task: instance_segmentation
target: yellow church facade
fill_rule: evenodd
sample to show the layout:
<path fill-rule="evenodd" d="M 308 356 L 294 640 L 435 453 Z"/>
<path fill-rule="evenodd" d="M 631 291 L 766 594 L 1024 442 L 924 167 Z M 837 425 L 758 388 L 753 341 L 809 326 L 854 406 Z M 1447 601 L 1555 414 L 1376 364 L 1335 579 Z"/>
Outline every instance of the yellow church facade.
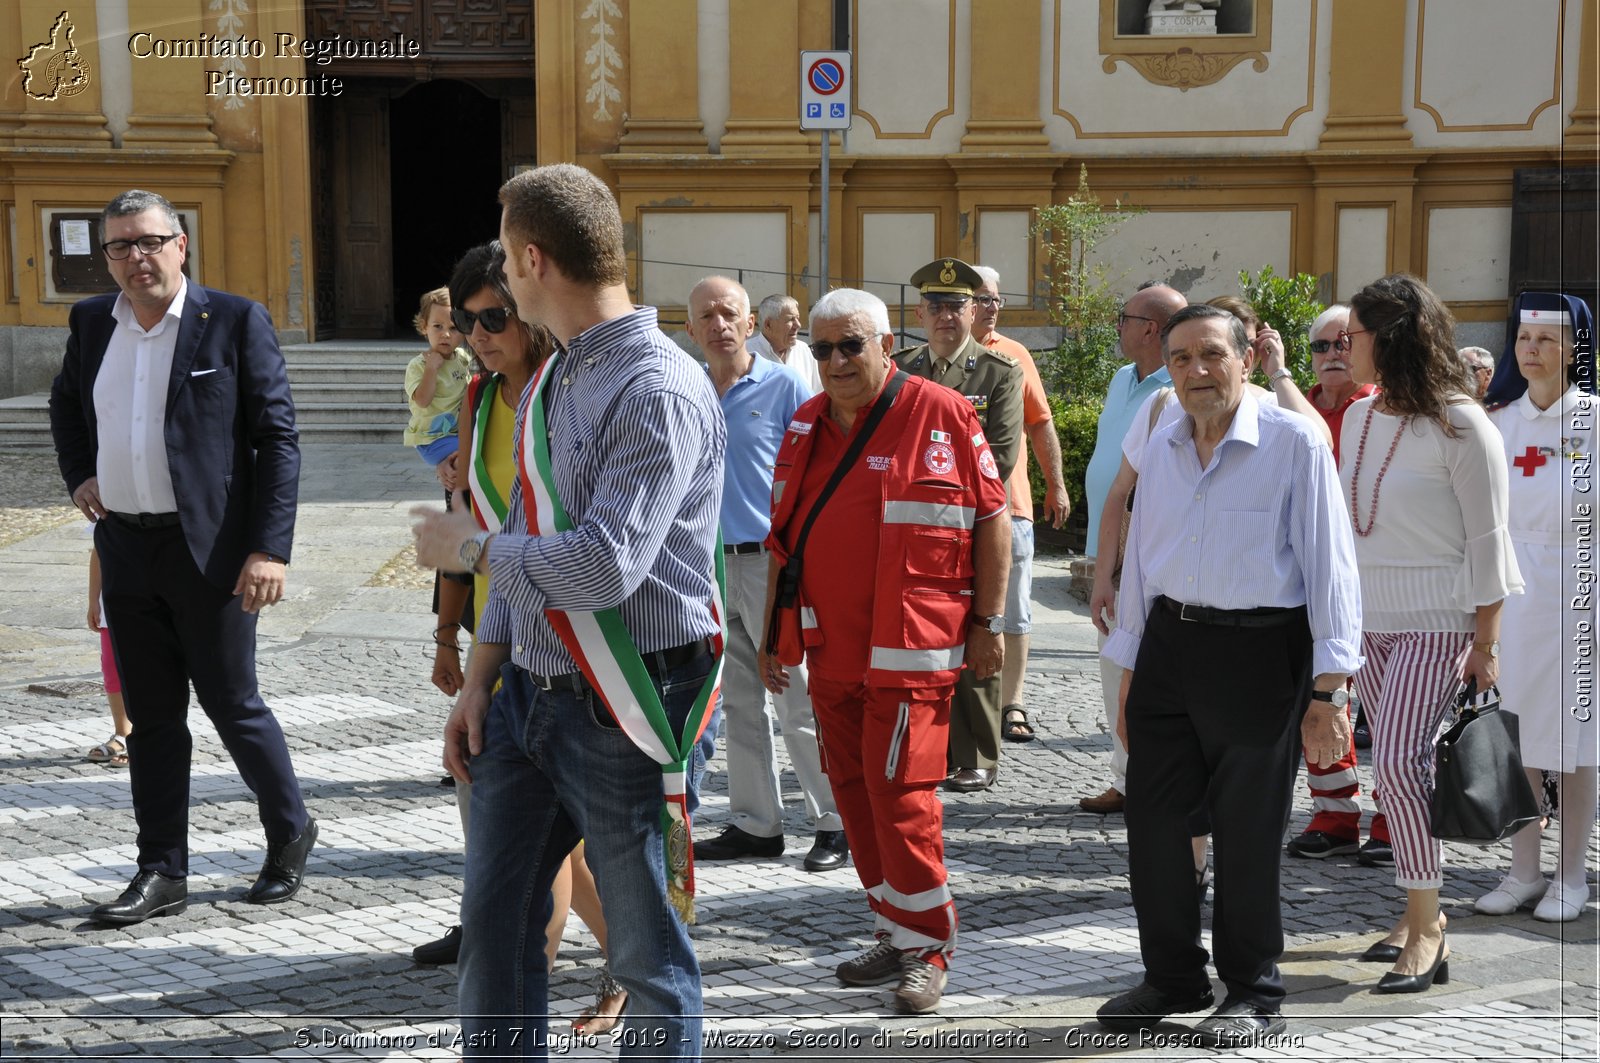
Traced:
<path fill-rule="evenodd" d="M 1593 264 L 1563 262 L 1561 247 L 1592 235 L 1597 136 L 1597 0 L 933 0 L 505 0 L 490 11 L 464 0 L 376 0 L 353 14 L 333 0 L 19 0 L 0 9 L 0 55 L 15 61 L 0 100 L 0 397 L 47 385 L 72 303 L 105 285 L 92 218 L 114 193 L 134 186 L 160 191 L 179 207 L 191 236 L 191 277 L 263 301 L 286 340 L 393 335 L 462 249 L 494 235 L 496 185 L 525 166 L 569 160 L 597 171 L 616 189 L 628 230 L 634 296 L 676 314 L 694 280 L 711 271 L 739 273 L 754 297 L 784 290 L 807 304 L 825 283 L 869 286 L 897 308 L 912 269 L 942 254 L 996 266 L 1007 294 L 1006 329 L 1044 333 L 1045 259 L 1032 228 L 1035 210 L 1071 195 L 1084 165 L 1100 197 L 1143 208 L 1099 250 L 1114 277 L 1176 281 L 1194 299 L 1234 291 L 1239 269 L 1314 273 L 1332 299 L 1394 269 L 1423 275 L 1466 325 L 1495 335 L 1516 285 L 1557 275 L 1592 285 Z M 800 51 L 841 47 L 851 54 L 850 129 L 833 136 L 829 188 L 820 187 L 820 133 L 800 130 Z M 828 262 L 822 262 L 822 197 L 828 197 Z"/>

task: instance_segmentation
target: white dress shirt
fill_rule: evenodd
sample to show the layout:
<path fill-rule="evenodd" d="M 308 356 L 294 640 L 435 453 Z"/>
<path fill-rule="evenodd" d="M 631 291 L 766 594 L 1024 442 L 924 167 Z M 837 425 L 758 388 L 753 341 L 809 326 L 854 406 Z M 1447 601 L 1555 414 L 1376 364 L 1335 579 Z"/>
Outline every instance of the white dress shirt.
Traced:
<path fill-rule="evenodd" d="M 1306 606 L 1313 641 L 1313 674 L 1352 674 L 1360 665 L 1361 602 L 1353 536 L 1330 449 L 1304 417 L 1259 403 L 1246 391 L 1226 433 L 1203 470 L 1193 440 L 1194 420 L 1188 415 L 1154 433 L 1145 452 L 1130 530 L 1118 608 L 1118 626 L 1107 641 L 1102 654 L 1126 669 L 1134 669 L 1147 615 L 1156 598 L 1163 595 L 1180 602 L 1230 610 Z"/>
<path fill-rule="evenodd" d="M 108 511 L 127 513 L 174 513 L 177 509 L 164 438 L 166 405 L 176 341 L 187 291 L 185 278 L 160 322 L 147 331 L 139 325 L 126 295 L 118 295 L 111 312 L 117 322 L 94 383 L 93 395 L 97 421 L 97 473 L 100 499 Z"/>
<path fill-rule="evenodd" d="M 774 353 L 772 346 L 761 333 L 756 332 L 747 340 L 747 348 L 752 353 L 778 363 L 786 365 L 797 372 L 810 390 L 812 396 L 822 391 L 819 366 L 806 343 L 797 339 L 792 347 L 781 356 Z"/>

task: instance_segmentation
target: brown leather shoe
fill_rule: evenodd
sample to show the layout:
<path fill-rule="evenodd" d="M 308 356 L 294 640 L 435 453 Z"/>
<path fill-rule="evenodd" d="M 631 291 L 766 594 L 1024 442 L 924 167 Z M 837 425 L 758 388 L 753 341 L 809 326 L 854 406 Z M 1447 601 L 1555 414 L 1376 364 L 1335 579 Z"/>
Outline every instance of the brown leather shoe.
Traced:
<path fill-rule="evenodd" d="M 1105 792 L 1096 797 L 1083 798 L 1079 802 L 1080 808 L 1091 813 L 1102 814 L 1121 813 L 1124 808 L 1124 795 L 1114 788 L 1108 788 Z"/>
<path fill-rule="evenodd" d="M 981 792 L 992 787 L 997 779 L 997 768 L 960 768 L 947 777 L 943 784 L 943 789 L 950 792 L 965 793 Z"/>

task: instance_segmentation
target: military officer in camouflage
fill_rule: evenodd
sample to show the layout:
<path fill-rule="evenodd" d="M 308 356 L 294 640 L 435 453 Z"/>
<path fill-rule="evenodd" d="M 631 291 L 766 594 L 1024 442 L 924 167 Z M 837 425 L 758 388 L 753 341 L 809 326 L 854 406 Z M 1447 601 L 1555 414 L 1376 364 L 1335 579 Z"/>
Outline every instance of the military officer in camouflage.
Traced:
<path fill-rule="evenodd" d="M 917 316 L 929 342 L 894 355 L 898 366 L 909 373 L 936 381 L 964 395 L 972 404 L 984 430 L 1001 479 L 1006 480 L 1020 455 L 1023 429 L 1022 372 L 1016 359 L 980 345 L 972 336 L 975 315 L 974 292 L 984 281 L 971 265 L 954 258 L 940 258 L 917 270 L 909 280 L 921 293 Z M 996 781 L 1001 732 L 1000 675 L 979 682 L 970 670 L 962 670 L 951 704 L 949 772 L 944 789 L 964 793 L 986 790 Z M 1002 630 L 1003 616 L 975 616 L 972 622 L 984 624 L 997 634 Z"/>

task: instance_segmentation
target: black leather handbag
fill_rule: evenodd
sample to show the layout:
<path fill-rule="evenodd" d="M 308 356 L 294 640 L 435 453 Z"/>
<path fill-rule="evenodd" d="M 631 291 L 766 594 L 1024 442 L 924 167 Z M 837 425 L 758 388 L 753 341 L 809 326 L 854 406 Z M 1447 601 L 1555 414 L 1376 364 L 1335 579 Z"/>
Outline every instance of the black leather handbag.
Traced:
<path fill-rule="evenodd" d="M 1483 846 L 1502 841 L 1539 817 L 1539 806 L 1525 773 L 1519 751 L 1518 724 L 1515 715 L 1501 712 L 1498 687 L 1481 698 L 1476 696 L 1476 680 L 1469 680 L 1451 699 L 1452 722 L 1436 743 L 1436 772 L 1431 804 L 1432 834 L 1439 839 Z"/>

